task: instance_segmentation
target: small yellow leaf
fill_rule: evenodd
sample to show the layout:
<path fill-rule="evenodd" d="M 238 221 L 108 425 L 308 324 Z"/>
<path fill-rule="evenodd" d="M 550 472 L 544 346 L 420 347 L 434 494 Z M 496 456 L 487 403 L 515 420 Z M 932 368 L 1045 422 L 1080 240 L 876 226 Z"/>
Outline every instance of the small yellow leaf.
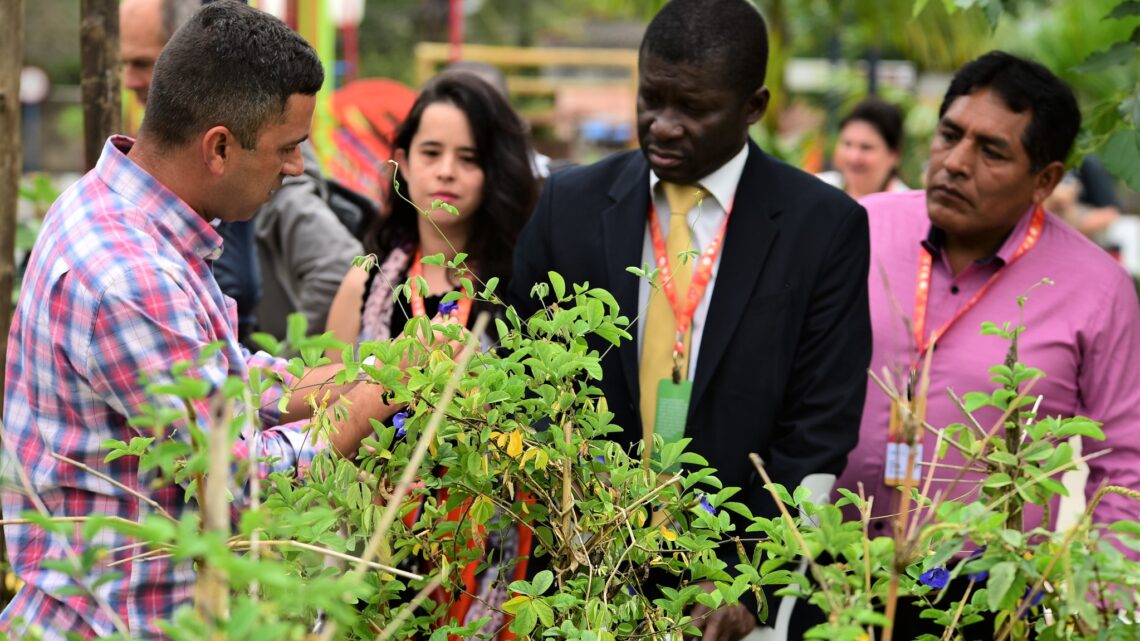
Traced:
<path fill-rule="evenodd" d="M 677 534 L 673 531 L 666 527 L 667 526 L 662 525 L 660 529 L 662 535 L 666 540 L 671 541 L 675 541 L 677 538 Z"/>
<path fill-rule="evenodd" d="M 644 509 L 639 509 L 632 514 L 631 520 L 636 527 L 643 527 L 647 519 L 646 513 Z"/>
<path fill-rule="evenodd" d="M 521 431 L 511 431 L 507 446 L 507 454 L 513 458 L 517 458 L 523 453 L 523 441 Z"/>
<path fill-rule="evenodd" d="M 503 603 L 502 608 L 505 612 L 514 615 L 526 604 L 531 600 L 531 597 L 524 595 L 519 595 Z"/>

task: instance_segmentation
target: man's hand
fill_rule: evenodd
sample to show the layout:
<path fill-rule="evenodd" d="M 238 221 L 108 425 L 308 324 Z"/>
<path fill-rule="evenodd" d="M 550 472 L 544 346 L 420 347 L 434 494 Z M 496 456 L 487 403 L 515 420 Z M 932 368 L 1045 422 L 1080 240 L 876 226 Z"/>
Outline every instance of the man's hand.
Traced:
<path fill-rule="evenodd" d="M 701 640 L 706 641 L 738 641 L 748 635 L 757 625 L 756 617 L 743 605 L 738 603 L 733 605 L 725 605 L 710 613 L 710 609 L 702 604 L 698 604 L 689 612 L 693 618 L 693 625 L 702 631 Z M 715 589 L 712 582 L 703 582 L 699 585 L 708 593 Z"/>

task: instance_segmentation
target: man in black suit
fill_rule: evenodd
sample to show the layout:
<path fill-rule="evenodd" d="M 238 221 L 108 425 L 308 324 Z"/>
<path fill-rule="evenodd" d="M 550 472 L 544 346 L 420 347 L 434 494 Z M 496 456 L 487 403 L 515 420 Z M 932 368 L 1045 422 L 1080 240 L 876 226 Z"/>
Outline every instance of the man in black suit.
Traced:
<path fill-rule="evenodd" d="M 673 0 L 651 21 L 640 48 L 638 107 L 640 150 L 617 154 L 593 165 L 551 175 L 534 214 L 518 241 L 510 298 L 524 317 L 540 307 L 528 292 L 552 270 L 574 283 L 588 282 L 611 291 L 626 316 L 636 317 L 631 340 L 604 358 L 602 388 L 625 443 L 634 444 L 666 429 L 679 437 L 679 429 L 659 414 L 684 405 L 659 403 L 658 391 L 689 400 L 679 423 L 693 450 L 706 458 L 724 484 L 744 488 L 738 496 L 756 515 L 773 516 L 777 510 L 747 457 L 758 452 L 773 480 L 792 489 L 810 474 L 838 475 L 857 439 L 871 345 L 866 283 L 869 261 L 868 227 L 865 210 L 838 190 L 763 153 L 748 137 L 748 128 L 763 116 L 770 96 L 764 82 L 768 51 L 765 22 L 748 0 Z M 699 620 L 706 638 L 736 641 L 755 626 L 755 617 L 740 604 Z M 645 264 L 670 267 L 660 283 L 675 279 L 674 301 L 626 269 Z M 679 191 L 699 195 L 699 203 L 670 203 L 664 192 Z M 693 287 L 701 294 L 687 329 L 686 293 Z M 735 551 L 724 545 L 730 567 L 736 563 Z M 702 288 L 705 258 L 713 268 Z"/>

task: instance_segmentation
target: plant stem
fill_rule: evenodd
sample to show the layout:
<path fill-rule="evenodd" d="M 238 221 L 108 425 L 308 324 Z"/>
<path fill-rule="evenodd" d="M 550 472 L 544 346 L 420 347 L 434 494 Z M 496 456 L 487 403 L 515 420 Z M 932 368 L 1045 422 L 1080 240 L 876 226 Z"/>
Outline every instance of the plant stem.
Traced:
<path fill-rule="evenodd" d="M 80 462 L 55 452 L 50 452 L 49 455 L 56 459 L 69 464 L 113 485 L 113 486 L 126 492 L 151 507 L 161 515 L 173 522 L 178 522 L 168 512 L 152 499 L 132 489 L 118 481 Z"/>
<path fill-rule="evenodd" d="M 482 336 L 490 320 L 490 314 L 484 311 L 478 317 L 465 345 L 458 358 L 436 409 L 433 413 L 424 431 L 419 437 L 416 447 L 403 472 L 395 489 L 387 502 L 379 524 L 350 574 L 351 578 L 356 578 L 363 573 L 367 562 L 371 561 L 379 551 L 398 512 L 402 503 L 415 479 L 430 444 L 443 419 L 445 409 L 452 400 L 460 382 L 466 373 L 468 364 L 479 345 L 479 336 Z M 330 641 L 336 633 L 336 622 L 332 620 L 322 633 L 319 641 Z"/>
<path fill-rule="evenodd" d="M 86 576 L 78 576 L 78 570 L 83 567 L 79 555 L 71 544 L 65 537 L 57 535 L 58 541 L 62 550 L 76 570 L 77 576 L 68 577 L 77 583 L 92 599 L 108 618 L 119 634 L 127 641 L 132 638 L 129 630 L 126 624 L 114 609 L 87 582 Z M 7 454 L 11 457 L 12 465 L 28 498 L 41 516 L 55 520 L 70 520 L 71 517 L 53 517 L 35 490 L 33 485 L 17 454 L 12 447 L 10 440 L 0 437 L 0 446 L 7 450 Z M 7 432 L 1 419 L 0 420 L 0 434 Z M 77 521 L 82 517 L 75 517 Z"/>
<path fill-rule="evenodd" d="M 226 538 L 230 532 L 230 507 L 226 497 L 230 482 L 230 456 L 231 448 L 230 425 L 234 415 L 234 403 L 231 398 L 215 402 L 208 431 L 208 459 L 204 493 L 206 503 L 202 506 L 205 534 L 214 533 Z M 200 566 L 196 590 L 198 605 L 207 623 L 210 637 L 213 641 L 221 641 L 225 638 L 224 627 L 218 624 L 229 619 L 229 584 L 227 571 L 203 559 L 199 559 Z"/>
<path fill-rule="evenodd" d="M 413 600 L 400 610 L 397 614 L 377 636 L 375 641 L 385 641 L 390 638 L 399 626 L 412 615 L 412 614 L 431 593 L 440 586 L 441 582 L 440 577 L 435 577 L 417 593 Z"/>
<path fill-rule="evenodd" d="M 807 545 L 787 508 L 774 489 L 774 484 L 765 469 L 761 458 L 755 453 L 750 453 L 749 457 L 760 475 L 789 528 L 811 570 L 813 575 L 828 603 L 832 618 L 839 613 L 840 607 L 828 588 L 821 571 L 815 562 Z"/>

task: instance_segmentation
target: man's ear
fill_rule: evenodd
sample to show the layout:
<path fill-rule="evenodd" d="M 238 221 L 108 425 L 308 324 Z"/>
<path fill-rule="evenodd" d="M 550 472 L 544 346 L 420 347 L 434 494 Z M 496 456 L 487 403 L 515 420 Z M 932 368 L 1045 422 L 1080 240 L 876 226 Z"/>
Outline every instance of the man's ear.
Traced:
<path fill-rule="evenodd" d="M 238 144 L 236 139 L 228 128 L 221 125 L 217 125 L 208 130 L 201 139 L 201 151 L 204 163 L 209 171 L 215 175 L 221 175 L 233 159 L 233 155 L 237 152 Z"/>
<path fill-rule="evenodd" d="M 1051 195 L 1054 189 L 1065 175 L 1065 169 L 1064 164 L 1060 161 L 1055 161 L 1050 163 L 1036 173 L 1034 177 L 1034 184 L 1033 199 L 1034 203 L 1040 205 Z"/>
<path fill-rule="evenodd" d="M 761 86 L 752 94 L 748 98 L 746 103 L 747 117 L 747 121 L 749 125 L 756 124 L 765 114 L 769 105 L 770 95 L 769 89 L 765 86 Z"/>

